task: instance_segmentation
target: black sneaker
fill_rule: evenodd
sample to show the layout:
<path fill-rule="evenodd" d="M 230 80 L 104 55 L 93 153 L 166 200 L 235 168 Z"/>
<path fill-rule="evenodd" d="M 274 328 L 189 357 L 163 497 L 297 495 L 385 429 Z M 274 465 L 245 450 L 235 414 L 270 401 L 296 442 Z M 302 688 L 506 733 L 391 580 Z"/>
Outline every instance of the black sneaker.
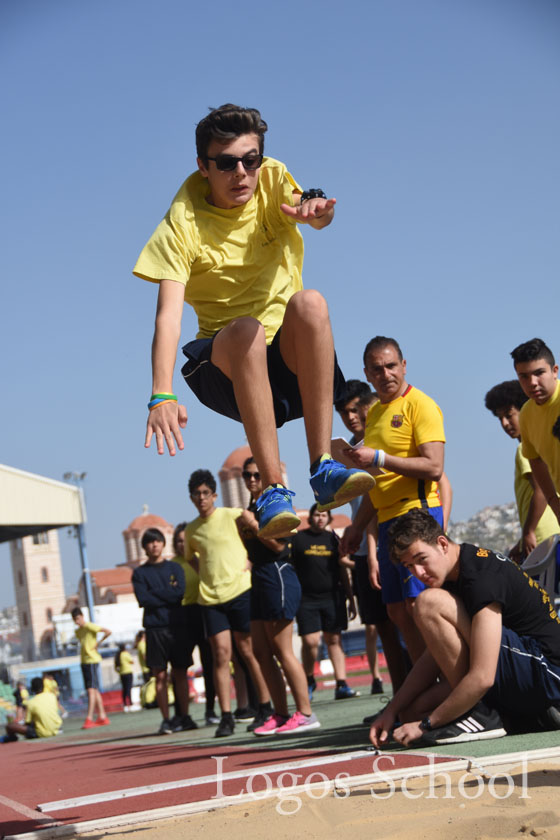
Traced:
<path fill-rule="evenodd" d="M 230 736 L 234 734 L 235 724 L 234 718 L 231 712 L 223 715 L 217 728 L 215 732 L 215 737 L 225 737 Z"/>
<path fill-rule="evenodd" d="M 560 730 L 560 705 L 552 705 L 545 712 L 538 717 L 539 722 L 545 731 L 552 730 Z"/>
<path fill-rule="evenodd" d="M 378 678 L 374 678 L 371 685 L 371 695 L 383 694 L 384 690 L 382 680 Z"/>
<path fill-rule="evenodd" d="M 220 723 L 220 719 L 213 710 L 205 712 L 205 725 L 208 726 L 212 725 L 216 725 Z"/>
<path fill-rule="evenodd" d="M 198 724 L 192 719 L 190 715 L 184 715 L 181 719 L 181 727 L 182 731 L 188 731 L 198 729 Z"/>
<path fill-rule="evenodd" d="M 269 704 L 268 706 L 259 708 L 252 722 L 248 724 L 246 728 L 248 732 L 254 731 L 255 729 L 260 727 L 264 725 L 273 715 L 273 709 Z"/>
<path fill-rule="evenodd" d="M 173 734 L 174 730 L 170 720 L 164 719 L 161 724 L 157 734 L 160 735 L 169 735 Z"/>
<path fill-rule="evenodd" d="M 183 718 L 179 715 L 175 715 L 169 720 L 169 724 L 173 733 L 179 732 L 183 730 L 182 722 Z"/>
<path fill-rule="evenodd" d="M 251 707 L 247 706 L 242 708 L 237 708 L 233 714 L 233 716 L 236 722 L 243 722 L 248 723 L 252 722 L 255 718 L 256 713 Z"/>
<path fill-rule="evenodd" d="M 449 724 L 424 732 L 421 743 L 427 745 L 449 744 L 503 737 L 507 734 L 498 712 L 488 707 L 480 701 L 468 712 Z"/>

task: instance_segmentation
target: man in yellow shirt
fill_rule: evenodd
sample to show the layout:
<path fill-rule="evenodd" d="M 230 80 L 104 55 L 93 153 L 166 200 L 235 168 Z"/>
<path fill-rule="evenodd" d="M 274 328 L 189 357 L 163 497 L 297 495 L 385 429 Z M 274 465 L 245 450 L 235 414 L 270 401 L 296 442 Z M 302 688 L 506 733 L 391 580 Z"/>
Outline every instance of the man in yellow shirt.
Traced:
<path fill-rule="evenodd" d="M 376 336 L 366 346 L 364 353 L 364 373 L 379 397 L 368 413 L 363 447 L 348 452 L 351 461 L 363 468 L 370 468 L 376 471 L 376 485 L 363 500 L 359 510 L 343 541 L 342 551 L 353 553 L 358 547 L 364 529 L 375 516 L 377 523 L 377 554 L 379 582 L 389 617 L 399 628 L 413 663 L 420 657 L 424 649 L 424 643 L 411 614 L 412 601 L 426 587 L 403 567 L 396 568 L 390 561 L 387 537 L 388 529 L 394 520 L 415 508 L 424 508 L 443 526 L 443 513 L 438 487 L 443 471 L 445 438 L 442 411 L 432 399 L 406 382 L 406 363 L 399 345 L 392 337 Z"/>
<path fill-rule="evenodd" d="M 198 603 L 202 605 L 205 630 L 211 646 L 214 665 L 214 680 L 222 717 L 215 734 L 221 738 L 234 733 L 234 718 L 231 712 L 230 683 L 230 663 L 232 656 L 232 632 L 238 651 L 245 661 L 258 694 L 260 704 L 270 704 L 270 696 L 259 665 L 253 651 L 250 633 L 250 596 L 251 580 L 246 549 L 239 535 L 237 520 L 243 512 L 241 508 L 216 507 L 216 482 L 211 472 L 202 469 L 194 472 L 189 478 L 189 492 L 191 500 L 200 515 L 188 524 L 185 533 L 185 559 L 192 564 L 199 575 Z"/>
<path fill-rule="evenodd" d="M 81 668 L 88 699 L 88 710 L 82 729 L 89 729 L 97 726 L 108 725 L 110 722 L 105 712 L 103 702 L 99 688 L 98 666 L 102 659 L 97 647 L 111 634 L 111 630 L 99 626 L 91 622 L 87 622 L 80 607 L 75 607 L 71 613 L 74 622 L 77 626 L 75 633 L 80 642 L 81 658 Z M 98 642 L 98 633 L 104 634 Z M 97 712 L 97 720 L 93 719 Z"/>
<path fill-rule="evenodd" d="M 56 697 L 52 692 L 45 690 L 42 677 L 34 677 L 31 683 L 31 688 L 33 695 L 26 703 L 26 714 L 25 723 L 11 722 L 6 725 L 6 735 L 2 739 L 3 743 L 18 740 L 18 735 L 22 735 L 27 739 L 51 737 L 58 733 L 62 725 L 62 720 L 58 712 Z"/>
<path fill-rule="evenodd" d="M 518 441 L 515 459 L 514 487 L 519 519 L 522 530 L 521 539 L 508 553 L 511 558 L 520 562 L 541 542 L 559 531 L 560 526 L 552 510 L 548 505 L 540 487 L 534 480 L 529 460 L 523 455 L 521 442 L 520 413 L 528 398 L 518 380 L 511 380 L 496 385 L 486 394 L 485 405 L 499 420 L 502 427 L 508 436 Z"/>
<path fill-rule="evenodd" d="M 304 417 L 309 453 L 312 490 L 321 509 L 336 507 L 367 491 L 374 483 L 367 471 L 348 469 L 329 457 L 333 400 L 345 380 L 336 362 L 327 305 L 320 292 L 302 288 L 303 241 L 297 224 L 307 224 L 318 230 L 328 226 L 333 219 L 335 202 L 318 189 L 303 191 L 281 162 L 263 156 L 266 124 L 257 110 L 227 104 L 213 110 L 196 126 L 197 171 L 184 182 L 166 215 L 142 251 L 133 271 L 139 277 L 160 284 L 152 351 L 152 392 L 145 445 L 155 436 L 158 453 L 163 454 L 166 444 L 171 456 L 184 447 L 181 432 L 187 421 L 187 412 L 174 395 L 172 383 L 184 301 L 193 306 L 200 322 L 197 338 L 182 349 L 188 360 L 181 372 L 201 403 L 224 415 L 242 422 L 266 489 L 258 501 L 262 537 L 286 536 L 300 521 L 292 508 L 292 492 L 283 486 L 276 429 L 295 417 Z"/>

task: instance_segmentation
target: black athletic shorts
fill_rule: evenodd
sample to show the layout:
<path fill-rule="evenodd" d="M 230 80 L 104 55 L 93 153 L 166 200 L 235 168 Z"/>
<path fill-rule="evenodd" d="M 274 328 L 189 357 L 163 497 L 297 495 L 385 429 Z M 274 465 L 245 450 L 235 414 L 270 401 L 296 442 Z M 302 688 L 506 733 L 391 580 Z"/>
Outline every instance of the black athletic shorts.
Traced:
<path fill-rule="evenodd" d="M 93 688 L 95 689 L 99 689 L 99 684 L 98 663 L 81 663 L 81 669 L 85 687 L 86 690 Z"/>
<path fill-rule="evenodd" d="M 188 649 L 189 642 L 185 628 L 181 626 L 173 627 L 146 628 L 146 664 L 153 671 L 166 671 L 169 662 L 173 667 L 189 668 L 193 663 L 191 653 Z"/>
<path fill-rule="evenodd" d="M 235 598 L 222 604 L 208 605 L 202 605 L 202 612 L 206 636 L 209 638 L 225 630 L 249 634 L 250 630 L 250 589 L 248 589 Z"/>
<path fill-rule="evenodd" d="M 195 339 L 181 348 L 188 360 L 182 368 L 183 377 L 200 402 L 220 414 L 241 422 L 231 380 L 217 367 L 210 362 L 214 337 L 210 338 Z M 296 375 L 287 367 L 280 352 L 280 329 L 267 349 L 268 372 L 272 393 L 276 424 L 279 429 L 285 422 L 303 417 L 303 409 Z M 335 355 L 335 366 L 333 388 L 333 403 L 343 397 L 345 380 Z"/>
<path fill-rule="evenodd" d="M 345 597 L 343 591 L 338 591 L 334 594 L 321 597 L 311 597 L 303 595 L 297 614 L 298 635 L 302 636 L 321 631 L 332 633 L 339 633 L 347 629 L 348 623 Z"/>
<path fill-rule="evenodd" d="M 355 561 L 355 566 L 352 570 L 352 579 L 354 592 L 357 598 L 359 613 L 362 624 L 367 625 L 374 625 L 386 621 L 388 617 L 385 605 L 383 602 L 381 590 L 374 589 L 371 585 L 369 579 L 369 573 L 367 557 L 355 555 L 351 558 Z"/>

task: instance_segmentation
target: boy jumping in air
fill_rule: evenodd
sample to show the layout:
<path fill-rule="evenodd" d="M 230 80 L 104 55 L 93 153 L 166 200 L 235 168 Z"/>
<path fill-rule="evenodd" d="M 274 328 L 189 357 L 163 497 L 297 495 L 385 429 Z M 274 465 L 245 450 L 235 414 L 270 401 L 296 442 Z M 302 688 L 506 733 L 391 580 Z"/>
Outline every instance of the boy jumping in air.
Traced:
<path fill-rule="evenodd" d="M 152 352 L 152 391 L 145 443 L 147 448 L 155 434 L 158 453 L 184 448 L 181 430 L 187 423 L 187 412 L 171 391 L 184 301 L 192 305 L 199 319 L 198 337 L 182 349 L 188 360 L 181 373 L 201 402 L 219 413 L 242 422 L 266 489 L 258 501 L 261 537 L 283 536 L 300 524 L 290 501 L 294 494 L 283 486 L 276 429 L 292 418 L 304 417 L 311 468 L 311 485 L 320 508 L 326 510 L 343 504 L 373 487 L 374 479 L 364 470 L 348 469 L 329 457 L 333 403 L 345 381 L 336 361 L 327 305 L 320 292 L 302 288 L 303 241 L 297 225 L 305 223 L 318 230 L 331 224 L 335 202 L 318 189 L 303 191 L 281 162 L 263 156 L 266 124 L 257 110 L 227 104 L 210 112 L 196 127 L 197 171 L 184 182 L 165 217 L 141 253 L 133 272 L 139 277 L 160 284 Z"/>

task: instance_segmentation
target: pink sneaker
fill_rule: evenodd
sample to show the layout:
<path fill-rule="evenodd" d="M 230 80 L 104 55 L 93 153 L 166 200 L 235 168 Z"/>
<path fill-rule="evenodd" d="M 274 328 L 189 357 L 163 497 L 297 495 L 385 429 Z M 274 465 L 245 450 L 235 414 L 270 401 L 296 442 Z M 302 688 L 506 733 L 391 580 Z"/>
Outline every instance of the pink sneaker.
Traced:
<path fill-rule="evenodd" d="M 278 714 L 273 714 L 264 724 L 254 729 L 253 731 L 255 735 L 260 736 L 270 735 L 276 733 L 277 729 L 285 724 L 286 724 L 289 718 Z"/>
<path fill-rule="evenodd" d="M 310 729 L 315 729 L 320 728 L 321 724 L 314 713 L 308 716 L 304 715 L 297 710 L 288 720 L 285 724 L 276 729 L 276 734 L 278 735 L 291 734 Z"/>

